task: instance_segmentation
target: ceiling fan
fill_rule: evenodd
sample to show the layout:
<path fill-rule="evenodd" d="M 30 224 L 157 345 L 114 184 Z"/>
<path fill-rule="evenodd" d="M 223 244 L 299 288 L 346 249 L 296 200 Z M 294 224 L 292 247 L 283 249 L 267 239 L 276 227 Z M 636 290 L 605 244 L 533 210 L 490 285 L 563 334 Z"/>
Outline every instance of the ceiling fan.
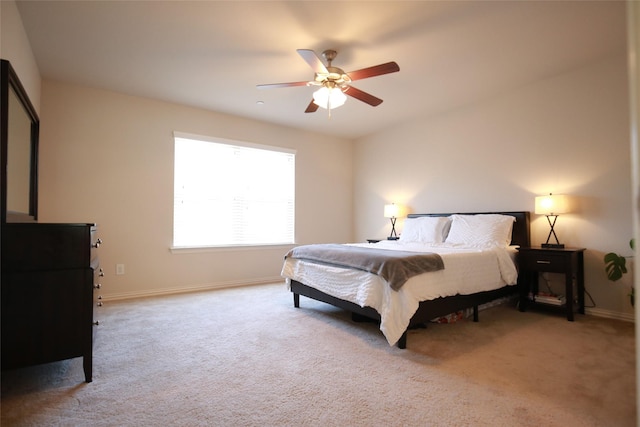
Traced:
<path fill-rule="evenodd" d="M 341 106 L 346 100 L 345 94 L 375 107 L 383 102 L 383 100 L 350 85 L 352 81 L 383 75 L 399 71 L 399 65 L 395 62 L 390 62 L 346 73 L 341 68 L 333 67 L 332 62 L 338 53 L 334 50 L 326 50 L 321 54 L 327 61 L 326 67 L 314 51 L 309 49 L 297 49 L 298 54 L 308 63 L 315 73 L 314 80 L 295 82 L 257 85 L 258 89 L 304 86 L 320 86 L 320 89 L 313 94 L 313 98 L 304 113 L 314 113 L 320 106 L 329 110 Z"/>

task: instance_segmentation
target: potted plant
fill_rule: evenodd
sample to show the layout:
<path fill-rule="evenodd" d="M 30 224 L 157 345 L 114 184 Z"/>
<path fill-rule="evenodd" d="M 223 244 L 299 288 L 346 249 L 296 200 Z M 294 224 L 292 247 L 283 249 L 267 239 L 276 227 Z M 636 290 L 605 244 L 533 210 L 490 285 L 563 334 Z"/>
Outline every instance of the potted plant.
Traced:
<path fill-rule="evenodd" d="M 614 282 L 619 280 L 628 272 L 626 264 L 626 257 L 613 252 L 609 252 L 604 256 L 605 268 L 606 273 L 609 280 Z M 631 305 L 634 306 L 635 298 L 634 286 L 632 284 L 629 296 Z M 635 239 L 631 239 L 629 243 L 631 249 L 635 251 Z"/>

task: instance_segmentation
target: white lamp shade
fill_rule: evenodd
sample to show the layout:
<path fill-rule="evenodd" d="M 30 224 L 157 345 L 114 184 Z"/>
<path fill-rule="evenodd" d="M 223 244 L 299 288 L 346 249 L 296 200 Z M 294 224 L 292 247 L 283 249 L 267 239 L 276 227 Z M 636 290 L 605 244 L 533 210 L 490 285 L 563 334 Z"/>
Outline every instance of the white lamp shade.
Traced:
<path fill-rule="evenodd" d="M 554 195 L 550 194 L 546 196 L 539 196 L 535 198 L 535 213 L 543 215 L 554 215 L 563 214 L 569 212 L 568 198 L 564 195 Z"/>
<path fill-rule="evenodd" d="M 400 211 L 398 206 L 394 204 L 388 204 L 384 206 L 384 217 L 387 218 L 397 218 L 399 215 L 399 211 Z"/>
<path fill-rule="evenodd" d="M 328 88 L 323 86 L 313 94 L 314 103 L 320 107 L 326 109 L 333 109 L 342 106 L 345 102 L 347 97 L 340 88 Z"/>

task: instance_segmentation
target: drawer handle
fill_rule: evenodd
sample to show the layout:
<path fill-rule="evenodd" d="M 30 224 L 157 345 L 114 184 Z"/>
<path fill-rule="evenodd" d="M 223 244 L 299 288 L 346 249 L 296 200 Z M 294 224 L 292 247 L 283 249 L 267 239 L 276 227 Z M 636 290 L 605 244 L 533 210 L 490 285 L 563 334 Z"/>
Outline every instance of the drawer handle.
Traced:
<path fill-rule="evenodd" d="M 103 305 L 103 303 L 102 302 L 98 302 L 97 305 L 98 307 L 102 307 Z"/>
<path fill-rule="evenodd" d="M 98 238 L 95 244 L 92 245 L 93 248 L 97 248 L 102 244 L 102 240 L 99 238 Z"/>
<path fill-rule="evenodd" d="M 541 260 L 537 260 L 536 263 L 539 264 L 551 264 L 551 261 Z"/>
<path fill-rule="evenodd" d="M 99 282 L 98 284 L 94 284 L 94 289 L 101 289 L 101 285 Z"/>
<path fill-rule="evenodd" d="M 98 326 L 100 325 L 100 322 L 99 321 L 95 321 L 94 320 L 93 325 Z"/>

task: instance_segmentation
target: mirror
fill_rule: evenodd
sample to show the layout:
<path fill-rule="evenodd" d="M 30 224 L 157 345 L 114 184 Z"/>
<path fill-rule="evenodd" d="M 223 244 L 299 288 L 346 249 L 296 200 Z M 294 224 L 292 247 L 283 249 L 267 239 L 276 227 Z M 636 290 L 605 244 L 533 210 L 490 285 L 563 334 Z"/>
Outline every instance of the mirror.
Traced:
<path fill-rule="evenodd" d="M 1 199 L 2 205 L 0 223 L 36 221 L 37 217 L 37 166 L 39 127 L 39 119 L 26 93 L 16 74 L 8 61 L 1 59 L 0 70 L 0 124 L 2 194 Z"/>

